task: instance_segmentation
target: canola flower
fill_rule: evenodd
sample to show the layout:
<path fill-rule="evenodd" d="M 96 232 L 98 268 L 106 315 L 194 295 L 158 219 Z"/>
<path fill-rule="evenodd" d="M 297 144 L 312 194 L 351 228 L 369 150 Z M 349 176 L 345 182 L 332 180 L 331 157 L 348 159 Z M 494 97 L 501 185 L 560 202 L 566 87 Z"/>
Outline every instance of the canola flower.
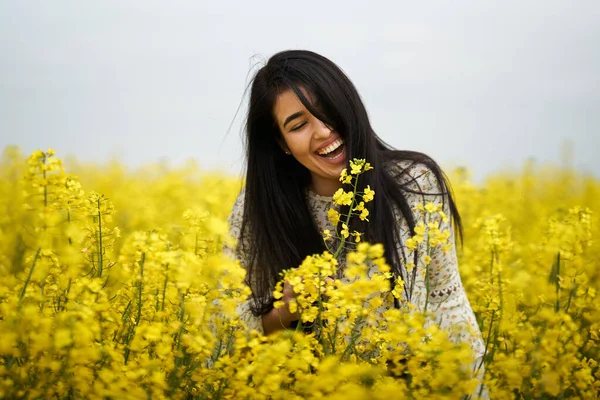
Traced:
<path fill-rule="evenodd" d="M 348 217 L 333 209 L 329 216 L 340 231 L 323 234 L 328 243 L 343 241 L 346 252 L 345 280 L 328 278 L 338 267 L 335 251 L 308 257 L 289 277 L 301 290 L 296 302 L 305 324 L 321 324 L 314 334 L 286 330 L 267 337 L 246 330 L 234 310 L 249 294 L 244 269 L 221 253 L 222 243 L 228 241 L 226 219 L 241 184 L 235 179 L 204 173 L 191 163 L 176 170 L 157 165 L 131 173 L 115 162 L 105 167 L 72 164 L 69 175 L 53 150 L 37 151 L 26 157 L 15 148 L 6 148 L 0 163 L 0 398 L 341 398 L 345 399 L 454 398 L 473 393 L 477 383 L 464 365 L 470 354 L 468 347 L 449 341 L 447 333 L 434 326 L 424 327 L 423 316 L 391 308 L 379 319 L 370 311 L 379 305 L 383 295 L 400 297 L 399 288 L 412 282 L 391 281 L 381 245 L 364 243 L 359 232 L 351 231 Z M 600 388 L 599 356 L 600 312 L 596 304 L 600 288 L 598 211 L 600 207 L 600 181 L 565 169 L 544 169 L 528 165 L 520 175 L 496 175 L 476 187 L 463 169 L 450 175 L 465 228 L 465 242 L 458 255 L 462 279 L 486 342 L 484 382 L 492 398 L 596 398 Z M 430 248 L 447 246 L 448 233 L 438 228 L 447 217 L 433 204 L 415 204 L 425 223 L 416 227 L 411 243 L 423 256 L 413 268 L 426 275 Z M 363 193 L 339 192 L 338 201 L 347 203 L 354 218 L 367 221 L 366 206 L 377 195 L 368 187 Z M 353 163 L 341 178 L 349 185 L 370 167 L 364 160 Z M 368 279 L 364 273 L 368 264 L 376 265 L 379 273 Z"/>

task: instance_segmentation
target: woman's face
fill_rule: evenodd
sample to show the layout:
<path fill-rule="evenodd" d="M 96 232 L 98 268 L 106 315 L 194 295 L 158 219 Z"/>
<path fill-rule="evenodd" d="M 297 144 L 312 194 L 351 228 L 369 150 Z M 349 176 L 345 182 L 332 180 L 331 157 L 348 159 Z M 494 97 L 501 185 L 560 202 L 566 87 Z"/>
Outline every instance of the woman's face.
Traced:
<path fill-rule="evenodd" d="M 287 90 L 279 95 L 274 108 L 274 115 L 285 142 L 282 146 L 300 163 L 310 171 L 312 180 L 312 188 L 318 193 L 324 195 L 332 195 L 335 190 L 340 187 L 339 179 L 342 169 L 346 167 L 346 153 L 343 139 L 335 132 L 309 112 L 292 90 Z M 307 98 L 308 93 L 303 91 Z"/>

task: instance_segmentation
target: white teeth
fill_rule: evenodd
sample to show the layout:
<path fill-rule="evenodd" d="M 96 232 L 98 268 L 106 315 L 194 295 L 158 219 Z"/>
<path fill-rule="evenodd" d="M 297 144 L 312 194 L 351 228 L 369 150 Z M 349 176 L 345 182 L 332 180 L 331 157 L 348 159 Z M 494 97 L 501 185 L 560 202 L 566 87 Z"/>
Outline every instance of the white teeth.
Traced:
<path fill-rule="evenodd" d="M 333 151 L 340 147 L 344 142 L 341 138 L 340 138 L 325 148 L 319 151 L 318 154 L 321 155 L 325 155 L 332 152 Z"/>

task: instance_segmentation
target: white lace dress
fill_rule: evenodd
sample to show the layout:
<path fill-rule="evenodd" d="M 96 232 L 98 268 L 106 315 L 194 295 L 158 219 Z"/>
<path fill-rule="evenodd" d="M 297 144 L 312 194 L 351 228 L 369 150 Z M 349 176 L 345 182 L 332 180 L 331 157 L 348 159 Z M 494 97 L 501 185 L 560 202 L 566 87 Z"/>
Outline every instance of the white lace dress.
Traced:
<path fill-rule="evenodd" d="M 430 272 L 428 276 L 430 289 L 427 310 L 432 312 L 429 323 L 434 323 L 449 330 L 453 339 L 469 343 L 478 359 L 484 354 L 484 345 L 478 325 L 460 278 L 454 242 L 454 234 L 448 222 L 439 229 L 448 229 L 451 233 L 450 240 L 452 244 L 451 250 L 445 254 L 439 249 L 435 249 L 431 255 Z M 420 191 L 425 195 L 406 193 L 407 199 L 411 208 L 418 203 L 432 202 L 436 204 L 442 204 L 443 198 L 439 195 L 440 189 L 433 173 L 420 163 L 410 168 L 408 176 L 415 179 L 408 187 Z M 332 198 L 319 195 L 307 189 L 306 194 L 311 212 L 320 230 L 328 229 L 332 232 L 336 231 L 327 217 L 327 212 L 332 206 Z M 229 220 L 231 235 L 239 240 L 243 213 L 244 190 L 242 190 L 233 207 Z M 417 270 L 411 302 L 422 312 L 425 307 L 427 294 L 425 278 Z M 239 304 L 238 312 L 248 328 L 264 333 L 261 317 L 255 317 L 250 310 L 249 301 Z M 397 223 L 404 252 L 399 248 L 401 260 L 405 260 L 405 256 L 411 260 L 413 253 L 408 251 L 403 243 L 412 236 L 407 222 L 397 210 Z M 243 252 L 225 248 L 226 253 L 238 259 L 245 268 L 245 258 Z M 382 312 L 395 306 L 387 299 L 378 311 Z M 446 215 L 450 215 L 447 200 L 442 209 Z M 421 218 L 420 213 L 414 212 L 416 223 Z M 400 163 L 401 169 L 409 166 L 408 162 Z"/>

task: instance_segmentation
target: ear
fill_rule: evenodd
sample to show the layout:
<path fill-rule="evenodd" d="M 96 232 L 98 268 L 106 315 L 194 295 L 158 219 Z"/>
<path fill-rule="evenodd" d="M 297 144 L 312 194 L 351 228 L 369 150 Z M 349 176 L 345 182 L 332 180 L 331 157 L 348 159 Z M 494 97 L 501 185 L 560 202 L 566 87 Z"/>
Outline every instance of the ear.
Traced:
<path fill-rule="evenodd" d="M 291 153 L 284 139 L 280 137 L 277 138 L 277 143 L 281 149 L 286 155 L 290 155 Z"/>

